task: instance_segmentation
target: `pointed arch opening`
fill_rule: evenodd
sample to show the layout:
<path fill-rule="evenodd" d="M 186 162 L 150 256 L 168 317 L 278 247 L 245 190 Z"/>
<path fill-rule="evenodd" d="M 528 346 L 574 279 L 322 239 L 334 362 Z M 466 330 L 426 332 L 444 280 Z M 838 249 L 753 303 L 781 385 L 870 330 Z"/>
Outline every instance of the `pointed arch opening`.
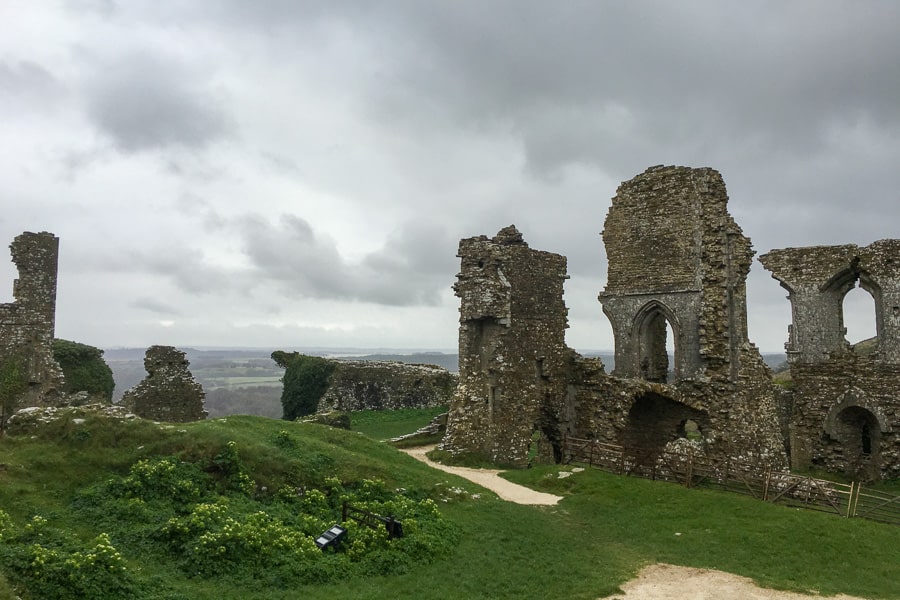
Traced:
<path fill-rule="evenodd" d="M 634 325 L 638 349 L 638 357 L 639 377 L 647 381 L 661 383 L 680 378 L 681 372 L 680 329 L 673 313 L 662 303 L 653 301 L 643 307 L 636 318 Z"/>
<path fill-rule="evenodd" d="M 876 344 L 878 335 L 875 299 L 872 294 L 861 285 L 855 285 L 843 296 L 841 306 L 841 317 L 844 337 L 853 347 L 862 342 L 866 342 L 870 345 Z"/>

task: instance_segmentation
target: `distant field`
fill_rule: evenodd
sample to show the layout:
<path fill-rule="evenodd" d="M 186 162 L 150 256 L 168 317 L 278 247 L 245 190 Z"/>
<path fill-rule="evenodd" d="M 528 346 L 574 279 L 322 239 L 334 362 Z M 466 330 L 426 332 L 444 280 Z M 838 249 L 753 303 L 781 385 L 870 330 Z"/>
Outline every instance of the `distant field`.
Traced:
<path fill-rule="evenodd" d="M 231 377 L 213 378 L 205 379 L 204 388 L 211 389 L 222 387 L 228 388 L 248 386 L 248 385 L 282 387 L 281 377 L 261 376 L 249 376 L 245 377 L 239 376 Z"/>

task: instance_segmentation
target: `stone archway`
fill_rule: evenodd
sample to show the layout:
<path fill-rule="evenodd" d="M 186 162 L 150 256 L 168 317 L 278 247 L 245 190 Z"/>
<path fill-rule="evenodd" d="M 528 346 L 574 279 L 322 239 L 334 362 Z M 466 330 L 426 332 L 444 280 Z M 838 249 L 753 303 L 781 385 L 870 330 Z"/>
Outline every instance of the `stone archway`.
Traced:
<path fill-rule="evenodd" d="M 650 391 L 641 393 L 635 397 L 627 416 L 626 426 L 620 435 L 620 443 L 638 464 L 648 464 L 656 460 L 662 453 L 668 443 L 682 437 L 688 437 L 688 429 L 702 436 L 702 432 L 709 428 L 709 419 L 706 413 L 659 394 Z"/>
<path fill-rule="evenodd" d="M 637 349 L 639 373 L 640 378 L 650 382 L 663 383 L 667 382 L 670 366 L 667 346 L 668 334 L 667 329 L 671 329 L 674 349 L 674 363 L 673 368 L 675 379 L 679 378 L 681 371 L 680 327 L 677 320 L 671 310 L 660 302 L 654 300 L 645 305 L 637 314 L 634 320 L 633 329 L 637 343 Z"/>
<path fill-rule="evenodd" d="M 846 390 L 827 414 L 823 427 L 830 458 L 827 461 L 829 469 L 844 473 L 851 478 L 864 481 L 880 479 L 881 475 L 883 436 L 893 432 L 891 424 L 875 402 L 861 390 L 854 387 Z"/>

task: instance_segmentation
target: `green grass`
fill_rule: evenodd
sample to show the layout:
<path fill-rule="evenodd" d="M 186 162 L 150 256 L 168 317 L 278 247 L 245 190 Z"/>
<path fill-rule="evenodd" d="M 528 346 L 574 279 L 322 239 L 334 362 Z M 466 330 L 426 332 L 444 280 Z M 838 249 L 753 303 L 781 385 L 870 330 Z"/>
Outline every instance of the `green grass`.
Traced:
<path fill-rule="evenodd" d="M 140 545 L 114 543 L 143 582 L 161 598 L 211 600 L 258 599 L 499 598 L 595 599 L 610 594 L 645 565 L 659 562 L 729 571 L 779 589 L 884 598 L 900 598 L 900 581 L 896 576 L 896 546 L 900 533 L 897 527 L 772 505 L 745 497 L 589 471 L 558 479 L 559 466 L 543 466 L 507 473 L 509 479 L 566 497 L 555 507 L 520 506 L 500 500 L 471 483 L 430 468 L 360 433 L 255 417 L 230 417 L 198 423 L 162 427 L 148 422 L 110 423 L 95 417 L 80 426 L 67 422 L 50 426 L 33 440 L 30 435 L 0 440 L 0 461 L 9 467 L 0 473 L 0 507 L 20 523 L 39 513 L 55 526 L 88 541 L 101 532 L 97 520 L 85 520 L 73 506 L 73 499 L 90 486 L 125 473 L 138 458 L 173 455 L 188 461 L 211 460 L 228 440 L 235 440 L 243 464 L 258 484 L 274 489 L 286 480 L 316 480 L 331 474 L 348 483 L 371 477 L 434 497 L 444 517 L 455 525 L 461 537 L 450 554 L 399 575 L 339 578 L 326 585 L 290 586 L 249 581 L 244 584 L 212 578 L 188 577 L 170 561 Z M 451 486 L 459 486 L 480 498 L 442 502 Z M 0 573 L 0 599 L 13 596 L 9 571 Z M 276 443 L 281 431 L 287 431 L 294 444 L 288 449 Z M 26 600 L 37 600 L 21 589 L 17 592 Z M 368 431 L 382 431 L 383 423 Z"/>
<path fill-rule="evenodd" d="M 354 431 L 358 431 L 370 438 L 376 440 L 386 440 L 413 432 L 426 425 L 436 416 L 447 411 L 447 407 L 435 407 L 422 409 L 374 410 L 368 410 L 353 412 L 351 416 L 351 426 Z"/>

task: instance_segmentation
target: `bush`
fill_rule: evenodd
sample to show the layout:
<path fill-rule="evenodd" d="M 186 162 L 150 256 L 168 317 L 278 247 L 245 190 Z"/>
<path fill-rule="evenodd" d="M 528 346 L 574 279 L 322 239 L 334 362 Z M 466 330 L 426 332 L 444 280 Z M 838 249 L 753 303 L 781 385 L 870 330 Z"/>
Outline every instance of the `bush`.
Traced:
<path fill-rule="evenodd" d="M 140 590 L 124 558 L 113 545 L 108 534 L 102 533 L 85 547 L 73 537 L 48 526 L 46 519 L 36 515 L 23 527 L 16 527 L 7 514 L 0 510 L 0 557 L 9 568 L 13 577 L 26 585 L 33 597 L 49 600 L 102 600 L 108 598 L 132 598 L 140 596 Z"/>
<path fill-rule="evenodd" d="M 345 577 L 396 574 L 451 551 L 457 539 L 455 529 L 444 521 L 433 500 L 425 498 L 425 493 L 394 489 L 374 478 L 348 484 L 327 475 L 314 486 L 300 487 L 293 481 L 270 493 L 257 486 L 244 469 L 238 455 L 237 444 L 231 441 L 213 458 L 194 464 L 168 457 L 138 460 L 124 477 L 115 477 L 79 497 L 72 507 L 105 528 L 129 547 L 140 545 L 153 554 L 168 556 L 187 575 L 265 582 L 271 580 L 299 584 L 318 583 Z M 315 538 L 340 520 L 342 505 L 345 501 L 358 508 L 403 521 L 404 538 L 390 540 L 383 526 L 372 528 L 350 520 L 342 524 L 348 531 L 346 539 L 333 551 L 323 552 L 315 545 Z M 293 450 L 297 442 L 285 431 L 275 434 L 275 444 Z M 0 544 L 5 539 L 6 526 L 0 514 Z"/>
<path fill-rule="evenodd" d="M 61 339 L 55 339 L 53 343 L 53 353 L 62 370 L 65 378 L 64 391 L 70 394 L 81 391 L 86 391 L 91 396 L 101 399 L 106 402 L 111 402 L 115 383 L 111 369 L 102 357 L 103 350 L 88 345 Z"/>
<path fill-rule="evenodd" d="M 305 355 L 296 352 L 288 353 L 281 351 L 274 351 L 271 358 L 281 367 L 285 369 L 285 373 L 282 379 L 283 385 L 282 397 L 283 419 L 292 421 L 317 412 L 319 401 L 328 388 L 331 375 L 335 367 L 334 362 L 324 358 Z"/>

